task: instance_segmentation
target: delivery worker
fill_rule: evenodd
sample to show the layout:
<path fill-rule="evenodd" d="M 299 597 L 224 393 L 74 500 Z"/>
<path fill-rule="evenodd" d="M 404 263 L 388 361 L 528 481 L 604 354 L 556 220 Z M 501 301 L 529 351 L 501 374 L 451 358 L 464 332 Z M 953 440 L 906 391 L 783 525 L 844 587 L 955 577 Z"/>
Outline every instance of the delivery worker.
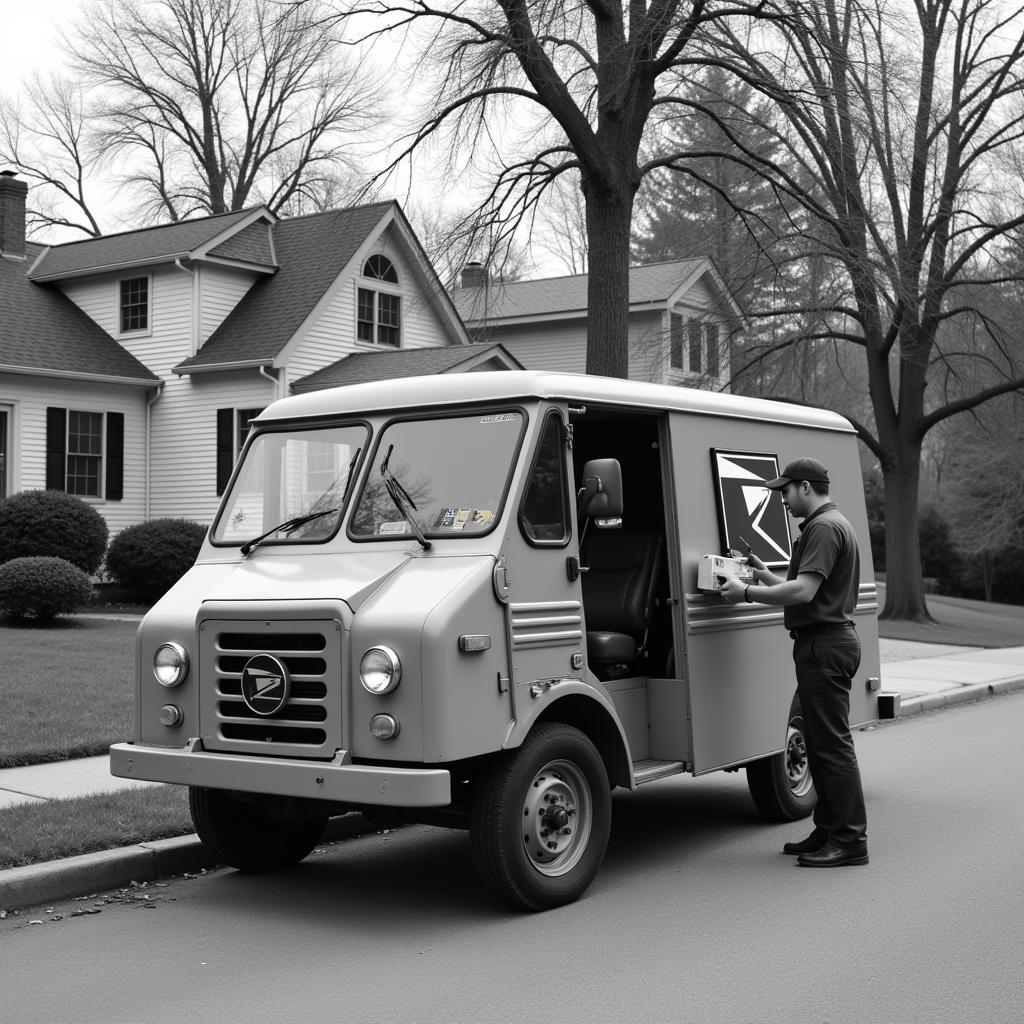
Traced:
<path fill-rule="evenodd" d="M 720 591 L 729 603 L 748 601 L 784 607 L 784 622 L 794 641 L 793 654 L 810 771 L 818 797 L 814 815 L 814 831 L 803 841 L 784 844 L 784 853 L 797 855 L 800 866 L 825 867 L 867 864 L 866 811 L 858 763 L 849 724 L 849 695 L 862 653 L 853 621 L 860 578 L 859 547 L 853 528 L 830 499 L 827 467 L 814 458 L 799 458 L 785 467 L 781 476 L 766 483 L 767 488 L 780 491 L 789 514 L 802 521 L 786 579 L 776 576 L 755 556 L 750 557 L 756 583 L 748 587 L 734 577 L 726 580 Z"/>

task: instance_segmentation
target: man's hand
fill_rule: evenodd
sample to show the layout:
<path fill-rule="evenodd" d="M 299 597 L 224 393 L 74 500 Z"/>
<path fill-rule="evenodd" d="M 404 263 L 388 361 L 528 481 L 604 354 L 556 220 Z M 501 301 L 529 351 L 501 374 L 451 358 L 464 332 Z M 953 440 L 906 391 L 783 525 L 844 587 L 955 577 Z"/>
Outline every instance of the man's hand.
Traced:
<path fill-rule="evenodd" d="M 767 567 L 759 557 L 748 551 L 747 558 L 748 562 L 754 569 L 761 570 L 765 570 Z"/>
<path fill-rule="evenodd" d="M 746 585 L 738 579 L 734 577 L 726 577 L 719 592 L 728 603 L 742 603 L 745 599 Z"/>

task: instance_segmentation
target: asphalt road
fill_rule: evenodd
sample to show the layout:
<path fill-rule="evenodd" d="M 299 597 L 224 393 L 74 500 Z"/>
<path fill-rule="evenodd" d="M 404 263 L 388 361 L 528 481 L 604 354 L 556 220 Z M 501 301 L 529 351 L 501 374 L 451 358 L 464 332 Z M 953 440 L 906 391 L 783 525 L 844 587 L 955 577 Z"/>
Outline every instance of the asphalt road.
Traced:
<path fill-rule="evenodd" d="M 840 1024 L 1020 1024 L 1024 1005 L 1024 770 L 1020 754 L 1024 723 L 1024 693 L 886 724 L 857 737 L 869 809 L 871 865 L 829 870 L 802 869 L 779 852 L 785 839 L 803 837 L 806 825 L 763 826 L 753 812 L 742 775 L 671 779 L 616 798 L 610 854 L 596 883 L 580 903 L 539 916 L 506 912 L 473 877 L 465 835 L 421 826 L 352 841 L 319 851 L 295 871 L 271 876 L 247 876 L 227 871 L 59 905 L 0 922 L 0 1013 L 22 1024 L 149 1022 L 491 1022 L 516 1021 Z"/>

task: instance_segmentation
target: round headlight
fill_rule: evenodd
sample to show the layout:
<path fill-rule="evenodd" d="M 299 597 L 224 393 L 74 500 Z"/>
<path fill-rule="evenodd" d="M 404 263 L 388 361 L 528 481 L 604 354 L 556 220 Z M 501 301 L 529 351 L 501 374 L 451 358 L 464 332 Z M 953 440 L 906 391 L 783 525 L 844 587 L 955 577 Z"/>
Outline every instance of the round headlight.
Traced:
<path fill-rule="evenodd" d="M 367 650 L 361 659 L 360 668 L 360 680 L 365 689 L 372 694 L 381 695 L 391 692 L 398 686 L 401 678 L 401 663 L 396 653 L 387 646 L 376 646 Z"/>
<path fill-rule="evenodd" d="M 188 672 L 189 664 L 188 656 L 184 648 L 176 642 L 168 642 L 159 646 L 154 654 L 153 671 L 156 681 L 163 686 L 170 688 L 179 685 L 185 678 Z"/>

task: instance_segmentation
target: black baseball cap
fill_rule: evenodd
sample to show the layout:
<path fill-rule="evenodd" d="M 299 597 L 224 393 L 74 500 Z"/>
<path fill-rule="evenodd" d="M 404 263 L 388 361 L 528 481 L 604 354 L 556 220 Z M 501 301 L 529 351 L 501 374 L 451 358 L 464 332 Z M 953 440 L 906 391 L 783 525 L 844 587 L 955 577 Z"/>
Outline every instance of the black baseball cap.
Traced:
<path fill-rule="evenodd" d="M 769 489 L 781 489 L 791 482 L 803 481 L 829 483 L 828 469 L 818 460 L 811 458 L 800 458 L 788 464 L 784 469 L 781 476 L 773 480 L 767 481 L 764 485 Z"/>

